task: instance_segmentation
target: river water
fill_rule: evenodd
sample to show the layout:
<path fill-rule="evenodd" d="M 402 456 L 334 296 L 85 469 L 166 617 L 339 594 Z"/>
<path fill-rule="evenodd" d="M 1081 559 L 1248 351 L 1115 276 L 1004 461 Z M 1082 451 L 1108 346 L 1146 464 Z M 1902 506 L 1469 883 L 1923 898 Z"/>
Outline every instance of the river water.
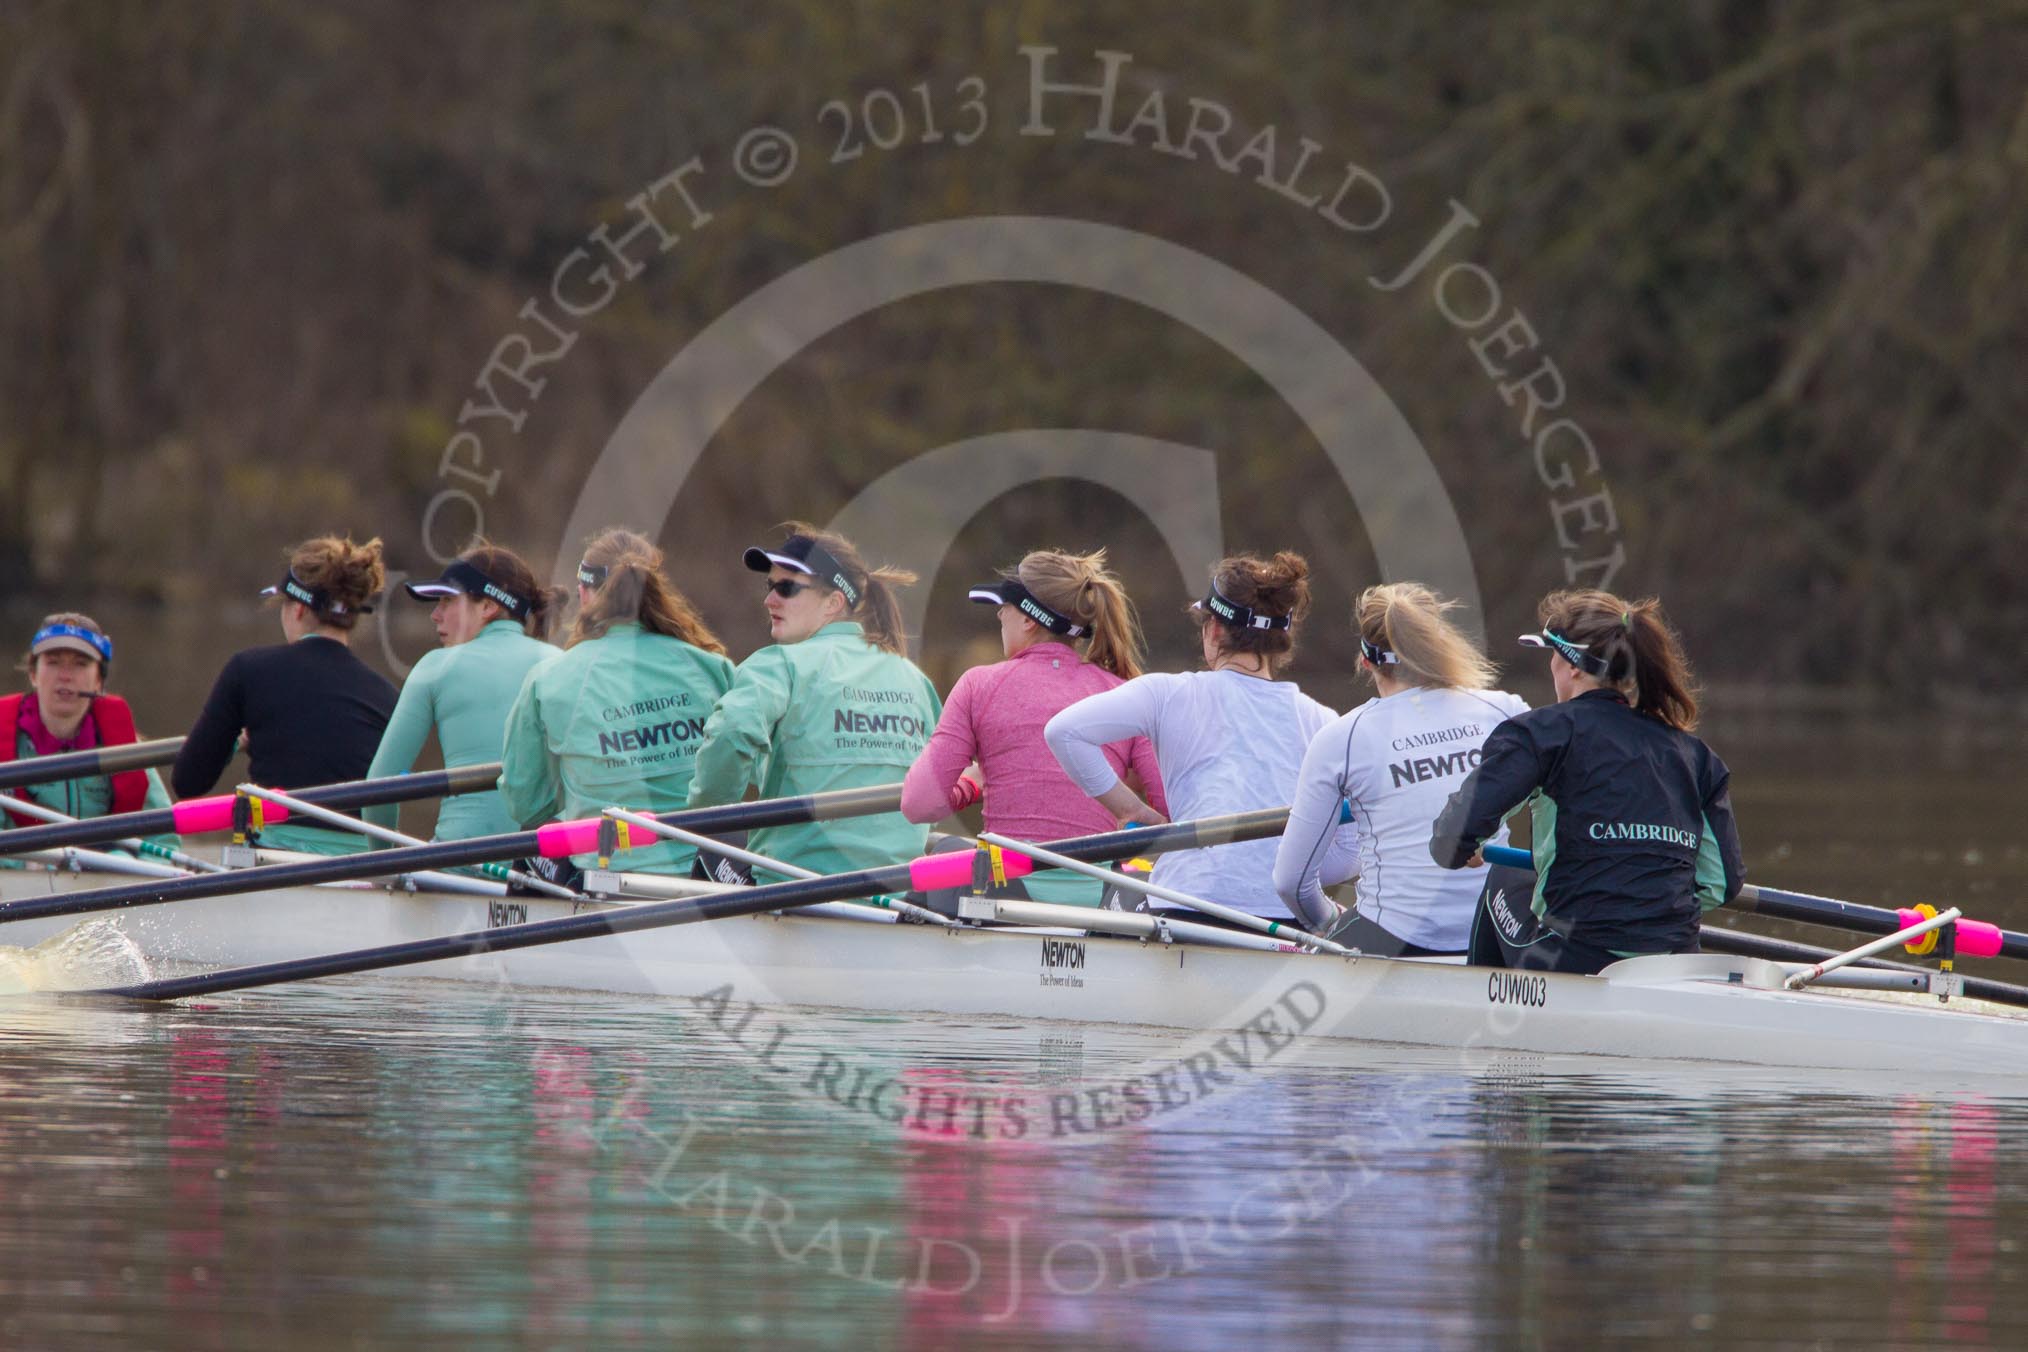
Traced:
<path fill-rule="evenodd" d="M 356 979 L 154 1010 L 70 996 L 13 1000 L 1 1040 L 10 1090 L 0 1113 L 0 1337 L 8 1347 L 660 1347 L 691 1340 L 794 1346 L 1135 1345 L 1567 1346 L 1641 1339 L 1771 1345 L 2018 1346 L 2025 1327 L 2018 1241 L 2028 1223 L 2028 1104 L 1994 1091 L 1854 1084 L 1778 1072 L 1518 1055 L 1466 1064 L 1456 1053 L 1304 1042 L 1242 1089 L 1151 1131 L 1122 1130 L 1066 1141 L 979 1141 L 935 1112 L 891 1127 L 809 1090 L 827 1049 L 902 1083 L 912 1103 L 965 1105 L 1009 1090 L 1101 1084 L 1173 1046 L 1165 1032 L 800 1013 L 791 1074 L 770 1076 L 708 1021 L 672 1002 L 534 993 L 508 1003 L 472 986 Z"/>
<path fill-rule="evenodd" d="M 1156 1030 L 798 1012 L 797 1063 L 772 1074 L 688 1003 L 363 977 L 158 1007 L 52 995 L 0 998 L 0 1346 L 51 1347 L 659 1347 L 685 1342 L 818 1346 L 1578 1346 L 1595 1344 L 2014 1347 L 2028 1341 L 2028 1085 L 1923 1081 L 1298 1042 L 1231 1092 L 1153 1124 L 1063 1138 L 968 1131 L 965 1114 L 1012 1088 L 1077 1094 L 1172 1052 L 1177 1036 Z M 1930 900 L 2028 928 L 2028 860 L 2017 842 L 2022 731 L 1963 722 L 1885 727 L 1851 719 L 1711 726 L 1728 760 L 1755 879 L 1873 903 Z M 919 1110 L 902 1123 L 843 1107 L 816 1088 L 827 1052 L 900 1089 Z"/>

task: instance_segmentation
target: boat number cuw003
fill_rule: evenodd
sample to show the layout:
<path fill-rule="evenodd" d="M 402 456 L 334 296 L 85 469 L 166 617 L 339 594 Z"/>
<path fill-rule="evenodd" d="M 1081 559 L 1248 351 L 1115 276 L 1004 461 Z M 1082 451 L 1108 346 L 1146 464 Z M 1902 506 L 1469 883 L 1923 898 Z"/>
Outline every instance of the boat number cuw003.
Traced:
<path fill-rule="evenodd" d="M 1488 984 L 1489 1002 L 1540 1007 L 1546 1004 L 1547 988 L 1546 978 L 1540 975 L 1528 975 L 1502 971 L 1489 973 Z"/>

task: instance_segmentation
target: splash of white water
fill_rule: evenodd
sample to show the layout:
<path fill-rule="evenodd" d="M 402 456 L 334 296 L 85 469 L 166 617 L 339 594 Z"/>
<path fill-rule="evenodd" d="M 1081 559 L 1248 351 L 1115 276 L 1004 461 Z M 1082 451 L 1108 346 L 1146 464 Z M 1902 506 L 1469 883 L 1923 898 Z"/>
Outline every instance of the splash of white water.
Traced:
<path fill-rule="evenodd" d="M 0 995 L 34 992 L 89 990 L 141 982 L 150 978 L 151 970 L 140 949 L 121 929 L 117 920 L 102 918 L 82 922 L 29 948 L 0 945 Z"/>

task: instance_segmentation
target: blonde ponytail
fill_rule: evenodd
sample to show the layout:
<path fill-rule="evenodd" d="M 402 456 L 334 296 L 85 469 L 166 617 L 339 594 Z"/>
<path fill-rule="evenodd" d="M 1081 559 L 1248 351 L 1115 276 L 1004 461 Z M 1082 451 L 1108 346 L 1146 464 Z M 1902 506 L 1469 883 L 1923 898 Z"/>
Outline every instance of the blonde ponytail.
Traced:
<path fill-rule="evenodd" d="M 1497 675 L 1497 667 L 1446 617 L 1460 603 L 1442 597 L 1421 583 L 1402 582 L 1376 585 L 1363 590 L 1354 606 L 1355 627 L 1364 643 L 1394 655 L 1395 662 L 1377 664 L 1407 684 L 1425 688 L 1490 689 Z"/>

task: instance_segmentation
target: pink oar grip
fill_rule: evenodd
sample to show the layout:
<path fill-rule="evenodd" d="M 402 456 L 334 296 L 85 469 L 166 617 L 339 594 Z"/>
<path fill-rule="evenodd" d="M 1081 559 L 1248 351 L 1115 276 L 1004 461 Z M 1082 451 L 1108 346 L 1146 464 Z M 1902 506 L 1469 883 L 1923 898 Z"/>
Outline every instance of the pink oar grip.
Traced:
<path fill-rule="evenodd" d="M 913 889 L 921 891 L 971 886 L 974 874 L 974 861 L 983 852 L 974 850 L 922 856 L 910 862 L 910 884 Z M 1030 875 L 1035 869 L 1034 862 L 1026 856 L 1012 851 L 1002 851 L 1004 874 L 1010 878 Z"/>
<path fill-rule="evenodd" d="M 1960 919 L 1957 923 L 1957 949 L 1962 954 L 1977 957 L 1995 957 L 2001 953 L 2003 944 L 2003 932 L 1998 926 L 1982 921 Z"/>
<path fill-rule="evenodd" d="M 2004 933 L 1999 927 L 1987 922 L 1961 918 L 1956 921 L 1956 948 L 1959 956 L 1980 957 L 1996 957 L 2002 952 Z M 1903 908 L 1896 910 L 1902 926 L 1910 926 L 1921 923 L 1926 917 L 1914 909 Z"/>
<path fill-rule="evenodd" d="M 173 805 L 173 830 L 179 834 L 201 834 L 231 830 L 233 825 L 233 805 L 237 795 L 219 795 L 210 797 L 186 800 Z M 267 824 L 275 824 L 289 819 L 288 808 L 276 803 L 262 802 L 262 817 Z"/>
<path fill-rule="evenodd" d="M 538 828 L 537 832 L 539 853 L 546 858 L 559 858 L 579 854 L 596 853 L 598 845 L 600 817 L 580 820 L 548 823 Z"/>

